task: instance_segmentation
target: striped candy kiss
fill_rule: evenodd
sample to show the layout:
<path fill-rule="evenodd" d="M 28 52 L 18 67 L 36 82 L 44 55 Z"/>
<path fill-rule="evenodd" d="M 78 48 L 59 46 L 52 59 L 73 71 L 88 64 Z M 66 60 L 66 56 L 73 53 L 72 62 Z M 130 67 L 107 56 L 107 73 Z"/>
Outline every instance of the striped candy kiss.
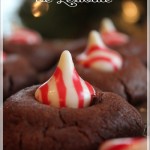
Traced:
<path fill-rule="evenodd" d="M 105 45 L 112 46 L 119 46 L 127 43 L 128 41 L 129 43 L 129 37 L 125 34 L 118 32 L 115 27 L 113 23 L 110 19 L 106 18 L 105 17 L 102 21 L 101 25 L 101 29 L 102 35 L 101 33 L 103 41 L 107 44 Z"/>
<path fill-rule="evenodd" d="M 83 65 L 85 67 L 91 68 L 102 71 L 106 72 L 110 72 L 117 71 L 122 67 L 122 59 L 120 55 L 120 54 L 115 51 L 108 49 L 103 42 L 101 38 L 99 33 L 96 31 L 92 31 L 89 36 L 89 40 L 87 49 L 84 53 L 80 54 L 77 58 L 77 61 Z"/>
<path fill-rule="evenodd" d="M 61 56 L 57 67 L 54 73 L 50 79 L 45 83 L 38 88 L 35 93 L 35 98 L 42 103 L 45 104 L 57 107 L 64 107 L 77 108 L 81 108 L 89 106 L 91 102 L 92 96 L 93 95 L 95 94 L 95 91 L 93 87 L 87 82 L 82 79 L 75 70 L 71 55 L 69 51 L 64 51 Z"/>
<path fill-rule="evenodd" d="M 21 29 L 17 29 L 9 36 L 8 36 L 6 40 L 10 43 L 21 44 L 25 44 L 32 45 L 40 43 L 42 40 L 42 38 L 38 32 L 31 30 L 23 28 L 19 28 Z"/>
<path fill-rule="evenodd" d="M 124 138 L 120 139 L 114 139 L 106 141 L 99 149 L 100 150 L 147 150 L 147 139 L 145 138 Z"/>

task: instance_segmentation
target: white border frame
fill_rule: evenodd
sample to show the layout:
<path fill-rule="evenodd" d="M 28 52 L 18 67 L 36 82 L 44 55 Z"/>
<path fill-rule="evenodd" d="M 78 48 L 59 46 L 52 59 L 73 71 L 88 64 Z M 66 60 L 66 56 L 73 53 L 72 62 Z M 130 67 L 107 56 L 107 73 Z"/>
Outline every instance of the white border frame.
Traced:
<path fill-rule="evenodd" d="M 0 28 L 0 150 L 3 150 L 3 59 L 2 61 L 3 57 L 3 34 L 2 30 L 3 32 L 2 19 L 3 21 L 2 15 L 3 17 L 2 13 L 3 7 L 2 8 L 3 4 L 3 0 L 0 0 L 0 23 L 1 21 Z"/>
<path fill-rule="evenodd" d="M 149 75 L 150 69 L 150 60 L 148 59 L 150 59 L 149 55 L 150 57 L 150 46 L 149 42 L 150 38 L 150 26 L 149 28 L 150 22 L 150 1 L 148 0 L 147 1 L 147 150 L 149 150 L 150 148 L 150 99 L 149 101 L 150 95 L 150 73 Z"/>
<path fill-rule="evenodd" d="M 147 143 L 147 150 L 149 150 L 150 148 L 150 99 L 149 101 L 150 97 L 150 73 L 149 75 L 150 69 L 150 43 L 149 45 L 150 37 L 150 26 L 149 28 L 150 24 L 150 1 L 148 0 L 147 1 L 147 63 L 148 61 L 147 66 L 148 66 L 147 69 L 147 92 L 148 90 L 147 95 L 147 140 L 148 138 Z M 0 23 L 1 21 L 0 28 L 0 150 L 3 150 L 3 62 L 2 58 L 3 60 L 2 54 L 3 56 L 3 32 L 2 34 L 3 28 L 2 22 L 3 18 L 2 19 L 3 15 L 2 16 L 3 9 L 3 0 L 0 0 Z"/>

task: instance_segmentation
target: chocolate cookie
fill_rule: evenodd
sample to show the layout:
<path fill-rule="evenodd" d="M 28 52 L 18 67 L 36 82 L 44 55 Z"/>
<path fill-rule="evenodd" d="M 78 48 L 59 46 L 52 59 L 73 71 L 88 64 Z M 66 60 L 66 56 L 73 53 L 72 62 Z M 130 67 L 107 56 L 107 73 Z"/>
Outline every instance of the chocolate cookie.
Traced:
<path fill-rule="evenodd" d="M 139 58 L 144 65 L 146 66 L 147 64 L 147 46 L 146 41 L 137 40 L 134 38 L 133 38 L 129 41 L 131 42 L 129 42 L 124 45 L 116 47 L 110 47 L 113 49 L 117 50 L 121 55 L 129 57 L 134 57 L 132 56 Z"/>
<path fill-rule="evenodd" d="M 133 57 L 128 56 L 128 57 L 121 55 L 117 52 L 107 47 L 103 42 L 101 38 L 101 37 L 97 31 L 91 31 L 89 35 L 89 38 L 86 50 L 82 53 L 76 56 L 75 55 L 76 63 L 76 68 L 81 77 L 85 79 L 92 84 L 97 87 L 104 91 L 107 91 L 116 93 L 127 99 L 130 103 L 135 104 L 146 101 L 147 95 L 147 72 L 146 68 L 142 63 L 137 57 Z"/>
<path fill-rule="evenodd" d="M 38 71 L 43 71 L 49 68 L 54 65 L 57 61 L 60 54 L 57 50 L 53 45 L 52 43 L 48 41 L 44 41 L 44 42 L 34 45 L 13 45 L 15 44 L 4 45 L 4 48 L 7 53 L 16 53 L 25 57 L 34 68 Z"/>
<path fill-rule="evenodd" d="M 76 68 L 81 77 L 83 78 L 95 86 L 99 88 L 104 91 L 111 92 L 118 94 L 126 99 L 131 103 L 133 104 L 142 103 L 145 101 L 146 101 L 147 95 L 147 74 L 146 69 L 143 65 L 139 60 L 138 58 L 133 58 L 135 57 L 130 58 L 126 57 L 125 59 L 124 57 L 124 63 L 122 69 L 116 72 L 110 73 L 103 72 L 94 70 L 89 68 L 85 68 L 82 66 L 78 64 L 76 64 Z"/>
<path fill-rule="evenodd" d="M 144 126 L 141 117 L 137 111 L 128 103 L 119 96 L 115 94 L 107 92 L 102 92 L 99 90 L 96 91 L 96 95 L 92 98 L 92 102 L 91 106 L 84 108 L 80 109 L 68 108 L 58 108 L 43 104 L 37 101 L 34 97 L 35 92 L 38 86 L 34 86 L 25 89 L 10 97 L 4 104 L 4 150 L 11 150 L 13 149 L 18 150 L 24 149 L 33 150 L 39 150 L 43 149 L 47 150 L 51 149 L 56 150 L 60 149 L 71 150 L 69 149 L 75 150 L 79 149 L 88 150 L 97 150 L 99 145 L 104 141 L 111 138 L 127 137 L 142 136 Z"/>
<path fill-rule="evenodd" d="M 3 68 L 3 88 L 4 100 L 11 95 L 20 90 L 28 86 L 30 86 L 36 83 L 37 83 L 37 77 L 36 72 L 30 65 L 24 57 L 14 54 L 10 55 L 7 55 L 7 56 L 4 61 Z"/>

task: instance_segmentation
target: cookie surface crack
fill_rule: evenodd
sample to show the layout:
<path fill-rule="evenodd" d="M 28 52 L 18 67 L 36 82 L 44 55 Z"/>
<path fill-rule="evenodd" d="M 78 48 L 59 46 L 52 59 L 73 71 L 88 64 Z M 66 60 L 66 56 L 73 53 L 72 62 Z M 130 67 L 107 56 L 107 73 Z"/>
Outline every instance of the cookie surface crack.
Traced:
<path fill-rule="evenodd" d="M 77 127 L 80 134 L 86 138 L 88 142 L 92 142 L 91 141 L 88 135 L 82 130 L 78 127 Z"/>
<path fill-rule="evenodd" d="M 132 100 L 130 93 L 129 93 L 127 88 L 124 82 L 119 78 L 118 79 L 124 88 L 124 92 L 127 98 L 127 100 L 130 104 Z"/>
<path fill-rule="evenodd" d="M 58 111 L 59 117 L 60 119 L 64 126 L 66 123 L 66 122 L 63 117 L 61 113 L 61 110 Z"/>

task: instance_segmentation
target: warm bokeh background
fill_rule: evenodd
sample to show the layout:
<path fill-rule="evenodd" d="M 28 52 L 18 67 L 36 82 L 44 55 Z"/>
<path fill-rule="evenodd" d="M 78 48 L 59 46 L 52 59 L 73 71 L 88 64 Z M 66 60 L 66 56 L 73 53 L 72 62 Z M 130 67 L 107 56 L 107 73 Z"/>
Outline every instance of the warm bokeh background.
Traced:
<path fill-rule="evenodd" d="M 46 38 L 77 38 L 82 36 L 86 36 L 91 29 L 99 29 L 101 19 L 104 17 L 108 17 L 112 18 L 117 28 L 125 32 L 135 34 L 141 35 L 143 31 L 146 36 L 146 32 L 147 6 L 147 0 L 114 0 L 110 3 L 93 3 L 85 4 L 87 3 L 78 4 L 78 6 L 74 8 L 71 8 L 62 3 L 62 4 L 58 5 L 55 0 L 51 3 L 42 3 L 39 5 L 35 5 L 35 1 L 31 0 L 26 0 L 20 11 L 20 15 L 25 25 L 38 31 Z"/>

